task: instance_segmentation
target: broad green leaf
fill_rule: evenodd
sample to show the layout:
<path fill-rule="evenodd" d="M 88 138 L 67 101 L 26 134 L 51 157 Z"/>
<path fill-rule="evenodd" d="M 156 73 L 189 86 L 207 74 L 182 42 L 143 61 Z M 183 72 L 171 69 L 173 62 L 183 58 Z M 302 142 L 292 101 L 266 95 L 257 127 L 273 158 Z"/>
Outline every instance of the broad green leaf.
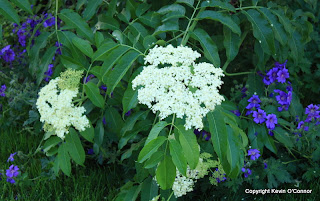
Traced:
<path fill-rule="evenodd" d="M 300 102 L 299 97 L 298 95 L 297 97 L 297 94 L 293 92 L 292 95 L 292 99 L 291 103 L 289 107 L 289 111 L 292 116 L 294 117 L 298 116 L 301 119 L 303 112 L 303 107 Z"/>
<path fill-rule="evenodd" d="M 130 149 L 129 149 L 121 155 L 121 157 L 120 161 L 122 161 L 128 158 L 132 155 L 132 152 L 138 149 L 142 146 L 143 146 L 143 140 L 139 141 L 141 142 L 131 144 L 131 145 Z"/>
<path fill-rule="evenodd" d="M 163 7 L 157 11 L 158 13 L 163 15 L 168 13 L 173 12 L 179 13 L 184 15 L 186 11 L 184 7 L 184 6 L 177 4 L 170 4 L 172 5 L 167 5 Z"/>
<path fill-rule="evenodd" d="M 301 59 L 303 55 L 303 44 L 301 40 L 301 34 L 296 31 L 292 33 L 288 43 L 291 51 L 290 54 L 291 58 L 294 60 L 295 64 L 298 64 Z"/>
<path fill-rule="evenodd" d="M 175 179 L 176 175 L 176 168 L 170 156 L 165 156 L 164 160 L 160 162 L 160 163 L 156 171 L 156 178 L 158 183 L 163 190 L 171 188 Z"/>
<path fill-rule="evenodd" d="M 176 127 L 178 129 L 179 135 L 179 140 L 185 157 L 191 169 L 195 169 L 198 163 L 199 159 L 200 151 L 198 146 L 197 139 L 193 131 L 189 130 L 185 130 L 184 126 L 180 125 Z"/>
<path fill-rule="evenodd" d="M 70 176 L 71 172 L 71 168 L 70 157 L 68 153 L 68 148 L 66 143 L 62 143 L 59 148 L 58 153 L 59 166 L 65 175 Z"/>
<path fill-rule="evenodd" d="M 104 137 L 104 129 L 103 124 L 101 120 L 99 120 L 96 125 L 95 129 L 94 130 L 94 141 L 95 143 L 98 147 L 102 145 Z M 99 152 L 99 148 L 97 151 L 95 149 L 94 152 L 97 153 Z"/>
<path fill-rule="evenodd" d="M 164 121 L 161 121 L 159 122 L 153 126 L 151 130 L 145 143 L 145 145 L 149 143 L 152 140 L 158 137 L 158 136 L 161 131 L 162 130 L 168 125 L 169 125 L 168 123 Z"/>
<path fill-rule="evenodd" d="M 212 62 L 215 67 L 220 67 L 220 58 L 218 53 L 218 49 L 216 45 L 208 34 L 207 32 L 202 29 L 198 28 L 191 33 L 191 37 L 200 42 L 202 49 L 203 47 L 205 57 L 211 62 Z"/>
<path fill-rule="evenodd" d="M 114 48 L 118 47 L 118 45 L 117 44 L 113 42 L 108 42 L 110 43 L 106 43 L 100 46 L 97 51 L 93 54 L 92 59 L 94 61 L 105 61 L 105 60 L 107 61 L 108 56 L 111 51 L 115 49 Z"/>
<path fill-rule="evenodd" d="M 154 35 L 154 36 L 162 33 L 171 31 L 175 32 L 173 31 L 177 31 L 179 30 L 179 26 L 178 19 L 172 19 L 165 21 L 162 25 L 158 26 L 155 31 L 152 35 Z"/>
<path fill-rule="evenodd" d="M 194 0 L 178 0 L 175 2 L 179 3 L 182 3 L 187 5 L 191 7 L 193 7 L 194 4 Z"/>
<path fill-rule="evenodd" d="M 241 12 L 245 14 L 250 22 L 251 22 L 253 29 L 253 33 L 254 37 L 258 40 L 261 45 L 263 49 L 267 54 L 274 55 L 275 53 L 274 34 L 270 24 L 268 22 L 259 12 L 253 9 L 251 9 L 247 11 L 242 10 Z"/>
<path fill-rule="evenodd" d="M 43 74 L 48 70 L 48 66 L 52 61 L 52 59 L 55 54 L 57 47 L 52 47 L 48 48 L 42 57 L 40 61 L 40 64 L 37 70 L 37 85 L 41 85 L 40 84 L 43 79 L 45 75 Z"/>
<path fill-rule="evenodd" d="M 87 41 L 77 37 L 72 39 L 73 44 L 84 54 L 89 57 L 92 58 L 93 54 L 93 50 L 91 46 L 90 42 Z"/>
<path fill-rule="evenodd" d="M 40 50 L 46 46 L 48 37 L 49 37 L 50 33 L 46 32 L 42 32 L 35 40 L 35 42 L 33 46 L 30 51 L 30 59 L 29 70 L 32 75 L 33 75 L 36 73 L 39 63 L 39 56 Z"/>
<path fill-rule="evenodd" d="M 249 96 L 252 96 L 255 92 L 259 97 L 263 95 L 264 89 L 264 85 L 262 79 L 259 75 L 255 73 L 256 74 L 250 74 L 247 81 L 248 89 Z"/>
<path fill-rule="evenodd" d="M 10 1 L 4 0 L 0 0 L 0 13 L 8 19 L 16 23 L 16 24 L 20 24 L 20 20 L 19 16 L 16 11 L 13 7 L 9 2 Z"/>
<path fill-rule="evenodd" d="M 66 68 L 70 68 L 76 70 L 83 70 L 84 68 L 82 64 L 76 60 L 70 57 L 64 55 L 60 55 L 61 61 L 61 62 Z"/>
<path fill-rule="evenodd" d="M 51 137 L 47 140 L 46 141 L 42 148 L 44 152 L 48 152 L 52 147 L 54 147 L 61 142 L 61 139 L 60 138 L 56 136 L 53 136 Z"/>
<path fill-rule="evenodd" d="M 87 1 L 88 0 L 78 0 L 76 6 L 76 10 L 79 11 L 82 7 Z"/>
<path fill-rule="evenodd" d="M 108 76 L 107 81 L 106 83 L 108 87 L 107 92 L 108 94 L 111 93 L 118 84 L 123 77 L 132 65 L 135 60 L 140 56 L 140 53 L 137 52 L 133 50 L 132 50 L 128 52 L 120 59 L 119 59 L 118 63 L 110 73 Z"/>
<path fill-rule="evenodd" d="M 144 38 L 143 43 L 143 45 L 145 49 L 149 49 L 150 47 L 157 42 L 157 39 L 152 35 L 148 35 L 148 36 Z"/>
<path fill-rule="evenodd" d="M 149 201 L 151 200 L 158 195 L 158 187 L 156 181 L 155 181 L 150 177 L 143 182 L 142 187 L 143 190 L 141 192 L 141 200 L 145 200 Z"/>
<path fill-rule="evenodd" d="M 201 7 L 216 7 L 226 10 L 233 12 L 236 12 L 235 8 L 228 2 L 219 1 L 213 0 L 209 1 L 204 1 L 201 3 Z"/>
<path fill-rule="evenodd" d="M 60 168 L 59 160 L 59 156 L 58 154 L 55 158 L 53 166 L 53 169 L 56 176 L 58 176 L 58 175 Z"/>
<path fill-rule="evenodd" d="M 144 147 L 140 152 L 138 158 L 138 162 L 141 163 L 148 159 L 152 156 L 152 154 L 156 152 L 161 145 L 168 139 L 164 138 L 166 137 L 160 136 L 155 139 L 151 141 L 145 146 Z"/>
<path fill-rule="evenodd" d="M 129 26 L 129 28 L 132 32 L 134 36 L 135 35 L 137 36 L 139 33 L 143 38 L 149 35 L 148 31 L 144 26 L 137 22 L 134 23 Z"/>
<path fill-rule="evenodd" d="M 242 149 L 241 151 L 241 146 L 238 140 L 239 139 L 235 133 L 234 133 L 232 128 L 228 126 L 227 125 L 228 138 L 227 143 L 227 147 L 225 147 L 225 151 L 227 156 L 227 159 L 231 167 L 230 172 L 226 171 L 226 172 L 230 178 L 236 178 L 240 172 L 240 170 L 243 166 L 244 156 Z"/>
<path fill-rule="evenodd" d="M 289 135 L 291 135 L 288 132 L 283 129 L 279 127 L 276 127 L 274 131 L 274 136 L 278 141 L 282 143 L 287 147 L 292 148 L 294 145 L 292 141 L 292 140 Z"/>
<path fill-rule="evenodd" d="M 268 9 L 263 7 L 263 8 L 258 9 L 264 16 L 269 22 L 274 32 L 275 36 L 276 39 L 283 45 L 285 45 L 286 44 L 288 39 L 285 31 L 282 24 L 280 24 L 276 16 Z"/>
<path fill-rule="evenodd" d="M 138 130 L 136 131 L 128 132 L 119 140 L 118 147 L 119 150 L 123 148 L 131 138 L 133 138 L 142 130 Z"/>
<path fill-rule="evenodd" d="M 103 15 L 99 15 L 98 18 L 99 21 L 98 22 L 96 25 L 98 30 L 109 30 L 107 31 L 111 30 L 113 31 L 121 29 L 120 28 L 120 24 L 116 18 L 115 20 L 115 18 Z"/>
<path fill-rule="evenodd" d="M 237 34 L 233 33 L 230 29 L 225 26 L 223 27 L 224 39 L 223 43 L 226 50 L 226 54 L 227 56 L 228 62 L 231 62 L 237 55 L 239 51 L 241 43 L 241 39 Z"/>
<path fill-rule="evenodd" d="M 89 0 L 87 3 L 87 4 L 82 14 L 84 19 L 87 21 L 91 19 L 93 16 L 94 15 L 97 13 L 97 9 L 99 5 L 104 1 L 102 0 Z"/>
<path fill-rule="evenodd" d="M 132 186 L 128 191 L 124 199 L 124 201 L 135 201 L 139 194 L 141 190 L 142 185 L 141 184 L 138 186 Z"/>
<path fill-rule="evenodd" d="M 120 114 L 119 113 L 115 108 L 111 107 L 107 107 L 105 114 L 106 121 L 108 126 L 111 130 L 113 132 L 120 136 L 120 132 L 123 126 L 123 121 Z"/>
<path fill-rule="evenodd" d="M 137 16 L 138 17 L 139 17 L 147 11 L 148 11 L 151 6 L 151 5 L 146 3 L 142 3 L 141 5 L 140 3 L 135 12 Z"/>
<path fill-rule="evenodd" d="M 125 122 L 122 128 L 121 129 L 120 134 L 121 132 L 121 136 L 125 136 L 123 135 L 128 131 L 132 130 L 134 126 L 137 121 L 138 120 L 145 119 L 149 112 L 149 110 L 145 111 L 140 111 L 131 115 Z"/>
<path fill-rule="evenodd" d="M 186 176 L 187 164 L 186 158 L 185 157 L 182 151 L 182 147 L 181 146 L 177 141 L 173 139 L 169 139 L 169 142 L 170 154 L 172 158 L 173 162 L 179 171 L 182 175 Z"/>
<path fill-rule="evenodd" d="M 102 67 L 100 66 L 95 66 L 91 68 L 89 72 L 90 73 L 94 75 L 100 80 L 102 79 L 102 77 L 101 72 L 100 72 Z"/>
<path fill-rule="evenodd" d="M 32 15 L 33 15 L 33 13 L 31 9 L 31 6 L 28 0 L 11 0 L 14 5 L 18 6 L 18 7 Z"/>
<path fill-rule="evenodd" d="M 93 142 L 94 136 L 94 129 L 89 119 L 89 123 L 90 127 L 85 128 L 85 130 L 80 132 L 80 135 L 90 142 L 94 143 Z"/>
<path fill-rule="evenodd" d="M 274 143 L 274 141 L 272 137 L 268 134 L 267 133 L 266 128 L 261 126 L 260 127 L 260 133 L 258 134 L 261 134 L 265 147 L 266 147 L 271 151 L 276 154 L 277 154 L 277 149 Z"/>
<path fill-rule="evenodd" d="M 107 74 L 118 60 L 118 59 L 122 57 L 122 55 L 126 53 L 130 48 L 126 46 L 118 46 L 114 49 L 112 49 L 112 51 L 105 57 L 104 61 L 105 61 L 103 65 L 102 66 L 101 72 L 103 81 L 105 83 L 107 83 Z"/>
<path fill-rule="evenodd" d="M 71 157 L 77 164 L 82 165 L 84 164 L 85 158 L 85 152 L 77 132 L 72 128 L 70 128 L 69 131 L 70 131 L 68 135 L 67 133 L 65 140 L 66 140 L 66 143 L 67 149 Z"/>
<path fill-rule="evenodd" d="M 84 37 L 90 41 L 92 43 L 94 43 L 94 36 L 92 31 L 87 23 L 82 19 L 80 15 L 72 10 L 68 9 L 63 9 L 60 13 L 59 15 L 60 19 L 70 26 L 76 28 L 78 34 Z"/>
<path fill-rule="evenodd" d="M 291 21 L 287 18 L 284 12 L 284 10 L 280 9 L 281 10 L 270 9 L 270 11 L 274 14 L 278 16 L 280 23 L 284 26 L 284 30 L 285 29 L 287 33 L 292 34 L 290 33 L 294 32 L 294 29 L 293 29 Z"/>
<path fill-rule="evenodd" d="M 199 19 L 209 19 L 213 20 L 218 21 L 226 26 L 232 30 L 232 31 L 240 36 L 241 35 L 241 31 L 239 26 L 233 20 L 229 15 L 225 14 L 225 13 L 208 10 L 206 10 L 199 13 L 200 14 L 196 17 Z"/>
<path fill-rule="evenodd" d="M 95 44 L 98 49 L 102 44 L 104 40 L 104 37 L 102 33 L 98 31 L 95 33 Z"/>
<path fill-rule="evenodd" d="M 104 100 L 97 85 L 92 82 L 87 82 L 84 86 L 85 91 L 89 98 L 92 102 L 92 103 L 98 107 L 103 108 L 104 106 Z"/>
<path fill-rule="evenodd" d="M 250 142 L 251 147 L 254 149 L 263 150 L 264 144 L 265 138 L 264 140 L 261 132 L 259 132 L 259 127 L 261 127 L 252 121 L 249 121 L 248 131 L 248 135 Z"/>
<path fill-rule="evenodd" d="M 155 12 L 147 12 L 147 13 L 139 17 L 139 20 L 144 24 L 148 26 L 153 28 L 157 28 L 160 24 L 161 15 Z"/>
<path fill-rule="evenodd" d="M 154 153 L 145 163 L 144 168 L 153 168 L 155 166 L 163 159 L 164 153 L 163 151 L 158 151 Z"/>
<path fill-rule="evenodd" d="M 135 107 L 138 103 L 138 98 L 137 100 L 138 94 L 138 90 L 133 90 L 132 87 L 132 83 L 130 82 L 127 89 L 126 90 L 123 96 L 122 100 L 123 112 L 123 117 L 125 113 L 126 113 L 131 109 Z"/>
<path fill-rule="evenodd" d="M 2 25 L 0 23 L 0 41 L 4 40 L 3 39 Z"/>

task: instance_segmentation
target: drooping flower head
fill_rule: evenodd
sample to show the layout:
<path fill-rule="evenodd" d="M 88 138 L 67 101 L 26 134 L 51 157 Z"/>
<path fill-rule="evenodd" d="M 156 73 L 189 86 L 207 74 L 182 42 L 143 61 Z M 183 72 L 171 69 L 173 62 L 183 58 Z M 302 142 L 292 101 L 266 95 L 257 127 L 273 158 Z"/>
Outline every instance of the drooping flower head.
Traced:
<path fill-rule="evenodd" d="M 163 119 L 172 114 L 176 114 L 178 118 L 186 117 L 185 129 L 189 129 L 193 127 L 201 130 L 203 127 L 202 119 L 210 110 L 214 110 L 215 106 L 220 104 L 225 99 L 219 93 L 218 89 L 222 83 L 221 79 L 223 72 L 221 68 L 215 68 L 212 64 L 206 63 L 195 64 L 195 60 L 201 56 L 198 52 L 192 50 L 191 48 L 180 46 L 176 48 L 169 44 L 167 47 L 156 47 L 150 50 L 149 54 L 145 58 L 145 64 L 149 63 L 149 65 L 144 67 L 143 71 L 132 81 L 133 90 L 138 87 L 138 97 L 139 103 L 147 105 L 153 112 L 159 111 L 159 118 Z"/>
<path fill-rule="evenodd" d="M 255 160 L 259 158 L 260 156 L 260 151 L 256 149 L 249 149 L 248 152 L 248 157 L 249 155 L 251 160 Z"/>
<path fill-rule="evenodd" d="M 275 128 L 275 124 L 277 124 L 277 118 L 275 114 L 271 114 L 267 115 L 266 125 L 268 129 L 273 130 Z"/>
<path fill-rule="evenodd" d="M 257 110 L 259 111 L 253 111 L 254 122 L 260 124 L 261 124 L 265 121 L 266 115 L 265 111 L 260 109 Z"/>

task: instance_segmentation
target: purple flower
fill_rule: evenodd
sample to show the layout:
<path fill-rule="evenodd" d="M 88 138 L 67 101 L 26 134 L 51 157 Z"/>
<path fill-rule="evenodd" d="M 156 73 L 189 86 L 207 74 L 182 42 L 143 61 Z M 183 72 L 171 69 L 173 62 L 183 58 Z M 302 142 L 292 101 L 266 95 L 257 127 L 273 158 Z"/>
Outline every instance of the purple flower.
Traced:
<path fill-rule="evenodd" d="M 6 85 L 2 85 L 0 89 L 0 96 L 5 97 L 6 95 L 5 96 Z"/>
<path fill-rule="evenodd" d="M 129 110 L 129 111 L 125 113 L 125 116 L 130 116 L 131 115 L 132 109 Z"/>
<path fill-rule="evenodd" d="M 260 151 L 256 149 L 249 149 L 248 152 L 248 157 L 249 155 L 251 160 L 255 160 L 259 158 L 260 156 Z"/>
<path fill-rule="evenodd" d="M 194 131 L 194 134 L 198 137 L 201 133 L 201 131 L 197 130 L 196 128 Z"/>
<path fill-rule="evenodd" d="M 47 82 L 49 82 L 49 81 L 53 73 L 53 64 L 49 64 L 48 67 L 48 69 L 44 74 L 47 76 L 43 79 Z"/>
<path fill-rule="evenodd" d="M 61 55 L 62 53 L 61 52 L 61 48 L 62 44 L 58 42 L 57 43 L 56 41 L 55 46 L 59 48 L 56 50 L 56 54 L 57 54 Z"/>
<path fill-rule="evenodd" d="M 298 125 L 297 129 L 305 129 L 303 130 L 308 131 L 309 127 L 308 129 L 308 126 L 305 126 L 305 122 L 304 121 L 300 121 Z"/>
<path fill-rule="evenodd" d="M 236 116 L 240 116 L 241 114 L 239 110 L 232 110 L 230 111 L 236 115 Z"/>
<path fill-rule="evenodd" d="M 275 63 L 275 67 L 277 67 L 281 69 L 286 67 L 287 61 L 287 59 L 285 62 L 281 64 L 282 63 L 276 62 Z"/>
<path fill-rule="evenodd" d="M 54 25 L 55 23 L 55 17 L 52 17 L 50 18 L 43 23 L 44 28 L 45 27 L 49 27 Z"/>
<path fill-rule="evenodd" d="M 242 170 L 243 173 L 244 171 L 244 177 L 246 178 L 250 175 L 252 174 L 251 170 L 247 168 L 247 169 L 243 167 L 241 170 Z"/>
<path fill-rule="evenodd" d="M 11 161 L 12 163 L 14 160 L 14 156 L 18 153 L 16 152 L 12 154 L 10 154 L 10 155 L 7 161 L 7 162 Z"/>
<path fill-rule="evenodd" d="M 277 81 L 281 83 L 285 83 L 287 78 L 289 78 L 289 74 L 287 69 L 286 68 L 282 68 L 284 69 L 279 70 L 277 74 L 278 78 L 277 76 Z"/>
<path fill-rule="evenodd" d="M 273 132 L 269 130 L 268 133 L 270 136 L 274 136 L 274 133 Z"/>
<path fill-rule="evenodd" d="M 270 82 L 272 83 L 276 81 L 277 77 L 277 73 L 279 72 L 279 68 L 275 67 L 271 69 L 270 69 L 268 73 L 267 74 L 268 77 Z"/>
<path fill-rule="evenodd" d="M 316 105 L 310 104 L 311 105 L 307 106 L 305 113 L 306 114 L 308 114 L 313 116 L 317 113 L 315 112 L 320 108 Z"/>
<path fill-rule="evenodd" d="M 93 155 L 94 153 L 94 152 L 92 148 L 87 150 L 89 151 L 88 152 L 87 151 L 88 155 Z"/>
<path fill-rule="evenodd" d="M 264 169 L 267 169 L 268 166 L 267 163 L 264 162 Z"/>
<path fill-rule="evenodd" d="M 106 120 L 104 116 L 102 123 L 103 122 L 104 125 L 106 125 Z"/>
<path fill-rule="evenodd" d="M 262 110 L 260 109 L 259 108 L 257 113 L 257 111 L 253 111 L 254 122 L 258 124 L 260 124 L 264 122 L 266 117 L 266 113 Z"/>
<path fill-rule="evenodd" d="M 277 118 L 275 114 L 270 114 L 265 118 L 267 118 L 266 125 L 268 129 L 273 130 L 275 128 L 275 124 L 277 124 Z"/>
<path fill-rule="evenodd" d="M 292 86 L 290 85 L 289 84 L 286 88 L 286 89 L 288 92 L 292 92 Z"/>
<path fill-rule="evenodd" d="M 21 45 L 21 46 L 25 47 L 26 45 L 26 39 L 27 37 L 25 33 L 26 33 L 26 32 L 22 26 L 18 31 L 17 33 L 18 37 L 18 40 Z"/>
<path fill-rule="evenodd" d="M 240 170 L 243 172 L 247 171 L 246 170 L 244 167 Z"/>
<path fill-rule="evenodd" d="M 16 182 L 15 181 L 13 178 L 7 178 L 7 180 L 6 181 L 12 184 Z"/>
<path fill-rule="evenodd" d="M 288 94 L 280 90 L 275 90 L 273 91 L 280 94 L 276 96 L 276 100 L 277 100 L 279 104 L 283 105 L 288 104 L 290 104 L 292 96 L 291 92 L 288 93 L 290 93 L 290 97 L 288 97 Z M 287 101 L 289 100 L 290 102 Z"/>
<path fill-rule="evenodd" d="M 260 100 L 258 95 L 254 95 L 247 101 L 250 102 L 246 108 L 246 109 L 250 109 L 254 107 L 257 108 L 261 107 L 260 106 L 261 100 Z"/>
<path fill-rule="evenodd" d="M 93 78 L 96 77 L 92 74 L 88 75 L 90 76 L 84 77 L 83 82 L 83 83 L 87 83 L 88 82 Z"/>
<path fill-rule="evenodd" d="M 269 78 L 269 76 L 264 76 L 263 81 L 265 85 L 269 85 L 272 84 L 272 83 Z"/>
<path fill-rule="evenodd" d="M 106 92 L 107 91 L 107 87 L 105 85 L 101 85 L 100 88 L 101 89 Z"/>
<path fill-rule="evenodd" d="M 252 173 L 250 169 L 247 169 L 247 172 L 250 176 Z"/>
<path fill-rule="evenodd" d="M 17 177 L 19 173 L 18 170 L 19 170 L 18 166 L 11 165 L 9 168 L 9 169 L 6 170 L 6 176 L 10 178 L 15 177 Z"/>
<path fill-rule="evenodd" d="M 6 62 L 10 62 L 14 61 L 15 57 L 15 55 L 14 51 L 10 48 L 11 46 L 12 45 L 8 45 L 2 49 L 0 53 L 0 54 L 2 57 Z"/>
<path fill-rule="evenodd" d="M 278 107 L 278 111 L 280 112 L 285 110 L 286 112 L 288 110 L 289 106 L 288 104 L 284 104 L 286 105 L 281 105 L 283 106 Z"/>

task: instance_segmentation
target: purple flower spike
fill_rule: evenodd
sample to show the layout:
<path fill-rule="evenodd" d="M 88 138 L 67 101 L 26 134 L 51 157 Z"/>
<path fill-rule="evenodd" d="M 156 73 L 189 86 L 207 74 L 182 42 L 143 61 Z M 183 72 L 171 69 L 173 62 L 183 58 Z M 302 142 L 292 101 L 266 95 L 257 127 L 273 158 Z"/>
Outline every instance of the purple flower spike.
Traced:
<path fill-rule="evenodd" d="M 260 100 L 258 95 L 254 95 L 247 101 L 250 102 L 246 108 L 246 109 L 250 109 L 254 107 L 257 108 L 261 107 L 260 106 L 261 100 Z"/>
<path fill-rule="evenodd" d="M 47 76 L 43 79 L 47 82 L 49 82 L 49 81 L 53 73 L 53 64 L 49 64 L 48 67 L 48 69 L 44 74 Z"/>
<path fill-rule="evenodd" d="M 12 154 L 10 154 L 10 155 L 7 161 L 7 162 L 11 161 L 12 163 L 14 160 L 14 156 L 18 153 L 16 152 Z"/>
<path fill-rule="evenodd" d="M 5 91 L 7 87 L 5 86 L 7 85 L 2 85 L 0 89 L 0 96 L 5 97 L 6 96 Z"/>
<path fill-rule="evenodd" d="M 255 160 L 259 158 L 260 156 L 260 151 L 256 149 L 249 149 L 248 152 L 248 157 L 249 155 L 251 160 Z"/>
<path fill-rule="evenodd" d="M 259 109 L 258 108 L 258 113 L 257 111 L 253 111 L 254 122 L 258 124 L 260 124 L 264 122 L 265 122 L 266 114 L 263 110 Z"/>
<path fill-rule="evenodd" d="M 14 61 L 15 57 L 15 55 L 14 51 L 10 48 L 11 46 L 12 45 L 8 45 L 2 49 L 0 53 L 0 57 L 1 55 L 2 57 L 6 62 L 10 62 Z"/>
<path fill-rule="evenodd" d="M 268 129 L 273 130 L 275 128 L 275 124 L 277 124 L 277 118 L 275 114 L 270 114 L 265 118 L 267 118 L 266 125 Z"/>
<path fill-rule="evenodd" d="M 55 23 L 55 17 L 51 17 L 50 19 L 46 20 L 43 24 L 44 27 L 49 27 L 54 25 Z"/>
<path fill-rule="evenodd" d="M 279 70 L 277 74 L 278 78 L 277 76 L 277 81 L 281 83 L 285 83 L 287 78 L 289 78 L 289 74 L 287 69 L 286 68 L 282 68 L 284 69 Z"/>

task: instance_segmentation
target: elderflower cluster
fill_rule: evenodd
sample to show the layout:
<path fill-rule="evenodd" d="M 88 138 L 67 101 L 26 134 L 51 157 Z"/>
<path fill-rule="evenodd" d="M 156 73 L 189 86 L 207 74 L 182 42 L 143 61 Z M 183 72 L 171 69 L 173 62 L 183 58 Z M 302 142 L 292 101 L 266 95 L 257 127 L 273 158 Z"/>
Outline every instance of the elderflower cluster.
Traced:
<path fill-rule="evenodd" d="M 224 75 L 222 69 L 216 68 L 211 64 L 205 62 L 197 64 L 194 61 L 201 56 L 198 52 L 194 51 L 190 48 L 180 46 L 175 48 L 171 45 L 164 47 L 156 47 L 150 50 L 149 54 L 145 58 L 145 64 L 149 63 L 150 65 L 145 66 L 143 70 L 132 82 L 133 89 L 138 88 L 138 97 L 139 103 L 147 105 L 155 114 L 158 110 L 160 119 L 163 119 L 172 114 L 176 114 L 178 118 L 186 118 L 185 128 L 190 129 L 194 127 L 201 130 L 203 127 L 202 119 L 210 110 L 214 110 L 216 105 L 220 105 L 224 98 L 219 93 L 218 89 L 223 83 L 220 78 Z"/>
<path fill-rule="evenodd" d="M 41 116 L 40 121 L 45 123 L 44 129 L 48 131 L 54 131 L 56 135 L 62 139 L 64 139 L 64 135 L 68 133 L 69 128 L 72 124 L 75 128 L 80 131 L 84 131 L 86 127 L 89 127 L 89 121 L 85 115 L 82 114 L 86 111 L 84 107 L 75 107 L 73 103 L 72 104 L 72 99 L 77 96 L 78 92 L 78 88 L 75 84 L 75 80 L 79 77 L 79 72 L 74 72 L 75 77 L 71 71 L 72 70 L 67 70 L 66 72 L 61 74 L 61 76 L 51 80 L 46 86 L 41 89 L 39 93 L 39 97 L 36 104 L 38 109 Z M 65 83 L 69 83 L 73 83 L 71 89 L 66 87 Z M 64 86 L 61 89 L 60 86 Z M 79 78 L 78 81 L 79 84 Z"/>

